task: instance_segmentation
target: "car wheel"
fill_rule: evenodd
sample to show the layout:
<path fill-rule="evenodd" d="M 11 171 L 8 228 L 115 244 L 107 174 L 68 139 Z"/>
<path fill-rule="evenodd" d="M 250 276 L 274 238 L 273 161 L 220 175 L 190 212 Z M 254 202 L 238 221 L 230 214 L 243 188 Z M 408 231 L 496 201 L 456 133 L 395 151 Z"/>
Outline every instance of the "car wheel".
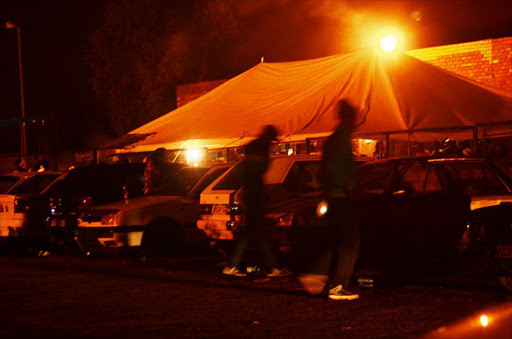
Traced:
<path fill-rule="evenodd" d="M 512 294 L 512 276 L 498 276 L 497 279 L 498 283 L 507 293 Z"/>
<path fill-rule="evenodd" d="M 178 254 L 182 248 L 184 240 L 184 235 L 182 229 L 176 222 L 169 220 L 162 220 L 150 223 L 145 231 L 144 231 L 141 243 L 141 249 L 144 256 L 170 256 Z"/>

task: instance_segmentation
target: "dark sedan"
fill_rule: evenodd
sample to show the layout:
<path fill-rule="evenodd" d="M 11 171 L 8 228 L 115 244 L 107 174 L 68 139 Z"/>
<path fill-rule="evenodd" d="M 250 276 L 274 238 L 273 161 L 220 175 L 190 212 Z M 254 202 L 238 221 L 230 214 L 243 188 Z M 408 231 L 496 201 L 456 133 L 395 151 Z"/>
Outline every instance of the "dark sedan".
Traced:
<path fill-rule="evenodd" d="M 507 170 L 495 163 L 484 159 L 460 158 L 402 158 L 372 161 L 357 167 L 358 188 L 354 195 L 361 228 L 361 248 L 359 262 L 359 267 L 378 265 L 398 267 L 407 266 L 421 269 L 422 265 L 444 262 L 463 251 L 474 253 L 476 248 L 486 247 L 485 254 L 500 259 L 497 271 L 500 282 L 510 285 L 510 271 L 504 263 L 511 257 L 510 252 L 511 237 L 510 227 L 512 216 L 509 202 L 512 198 L 511 177 Z M 304 266 L 311 265 L 325 248 L 325 237 L 326 219 L 324 215 L 329 212 L 320 193 L 308 195 L 270 207 L 267 220 L 277 226 L 277 234 L 291 245 L 297 262 Z M 496 234 L 507 235 L 490 237 L 491 230 Z M 481 234 L 483 229 L 488 229 L 485 237 Z"/>

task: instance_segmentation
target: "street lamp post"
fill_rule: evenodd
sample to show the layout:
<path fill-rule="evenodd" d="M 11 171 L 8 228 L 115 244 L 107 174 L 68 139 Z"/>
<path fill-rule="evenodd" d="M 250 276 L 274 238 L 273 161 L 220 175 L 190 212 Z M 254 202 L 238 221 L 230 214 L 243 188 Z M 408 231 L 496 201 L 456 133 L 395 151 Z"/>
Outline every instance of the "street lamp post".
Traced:
<path fill-rule="evenodd" d="M 21 45 L 21 41 L 20 28 L 13 23 L 9 21 L 5 23 L 7 29 L 16 29 L 17 35 L 18 54 L 19 72 L 19 76 L 21 96 L 21 106 L 22 120 L 20 128 L 21 136 L 21 154 L 22 156 L 26 154 L 26 130 L 25 115 L 24 92 L 23 81 L 22 66 Z"/>

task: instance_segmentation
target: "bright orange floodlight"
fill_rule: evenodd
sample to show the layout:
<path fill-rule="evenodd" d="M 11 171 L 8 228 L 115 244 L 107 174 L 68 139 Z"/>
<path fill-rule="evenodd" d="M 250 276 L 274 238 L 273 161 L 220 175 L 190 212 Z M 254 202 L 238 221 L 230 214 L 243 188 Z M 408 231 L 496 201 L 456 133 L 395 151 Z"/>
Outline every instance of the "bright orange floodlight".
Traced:
<path fill-rule="evenodd" d="M 391 52 L 395 50 L 397 46 L 398 41 L 396 37 L 395 36 L 390 34 L 391 35 L 387 35 L 380 39 L 380 46 L 383 50 L 387 52 Z"/>
<path fill-rule="evenodd" d="M 395 28 L 385 28 L 381 29 L 379 33 L 375 34 L 374 39 L 374 46 L 386 53 L 395 53 L 403 50 L 404 46 L 404 37 L 403 33 Z"/>

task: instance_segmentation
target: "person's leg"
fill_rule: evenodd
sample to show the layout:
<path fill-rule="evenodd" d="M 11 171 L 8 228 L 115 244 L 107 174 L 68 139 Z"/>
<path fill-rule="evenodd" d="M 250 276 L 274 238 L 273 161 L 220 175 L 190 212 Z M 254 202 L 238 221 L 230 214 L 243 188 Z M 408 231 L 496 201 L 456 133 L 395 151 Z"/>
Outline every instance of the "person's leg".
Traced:
<path fill-rule="evenodd" d="M 272 245 L 265 231 L 259 231 L 257 237 L 257 244 L 258 248 L 263 256 L 264 261 L 266 265 L 269 269 L 277 268 L 277 261 L 273 251 Z"/>
<path fill-rule="evenodd" d="M 329 202 L 329 212 L 331 213 L 330 220 L 333 253 L 333 257 L 331 261 L 329 276 L 329 283 L 331 286 L 342 285 L 344 289 L 348 288 L 353 273 L 353 269 L 358 256 L 360 239 L 358 222 L 350 200 L 346 199 L 331 199 Z"/>
<path fill-rule="evenodd" d="M 249 243 L 249 236 L 248 231 L 245 226 L 240 232 L 239 236 L 236 241 L 234 248 L 227 262 L 227 266 L 232 267 L 237 267 L 241 262 Z"/>

